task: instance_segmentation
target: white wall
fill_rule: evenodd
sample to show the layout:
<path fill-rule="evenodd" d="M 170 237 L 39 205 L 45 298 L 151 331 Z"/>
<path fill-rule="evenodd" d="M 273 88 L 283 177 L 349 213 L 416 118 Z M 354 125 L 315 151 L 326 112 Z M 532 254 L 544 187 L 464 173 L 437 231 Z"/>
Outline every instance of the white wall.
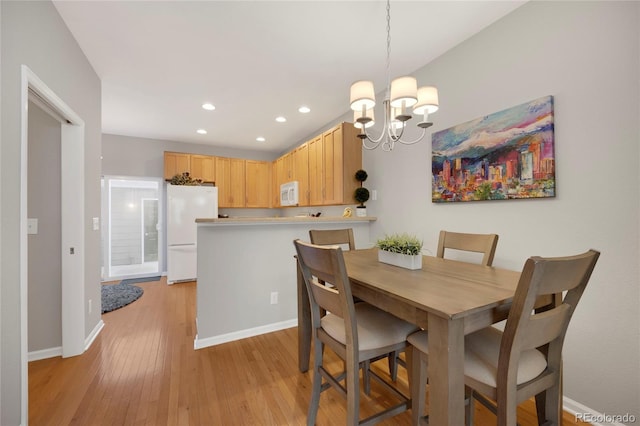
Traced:
<path fill-rule="evenodd" d="M 100 80 L 50 2 L 0 2 L 1 14 L 1 50 L 2 64 L 1 87 L 2 120 L 0 154 L 0 201 L 2 208 L 0 231 L 2 235 L 0 277 L 1 295 L 1 367 L 0 403 L 2 407 L 0 424 L 10 426 L 27 423 L 27 419 L 21 419 L 20 340 L 20 291 L 19 268 L 20 238 L 19 232 L 20 204 L 20 162 L 21 64 L 26 65 L 81 117 L 85 123 L 85 249 L 85 299 L 100 300 L 100 242 L 99 233 L 91 229 L 92 217 L 100 217 L 100 191 L 101 93 Z M 95 308 L 92 314 L 85 313 L 85 336 L 100 322 L 100 312 Z"/>
<path fill-rule="evenodd" d="M 415 146 L 397 146 L 392 153 L 364 151 L 364 167 L 370 173 L 367 188 L 378 190 L 378 201 L 367 202 L 369 213 L 379 218 L 372 226 L 373 240 L 387 232 L 403 231 L 414 232 L 423 238 L 427 249 L 435 253 L 439 229 L 500 234 L 494 265 L 519 270 L 527 257 L 534 255 L 551 256 L 571 254 L 595 248 L 603 253 L 569 329 L 565 349 L 565 395 L 595 410 L 609 414 L 632 413 L 640 419 L 639 242 L 639 187 L 640 91 L 639 42 L 640 2 L 530 2 L 415 73 L 420 83 L 436 85 L 439 89 L 441 110 L 432 116 L 435 123 L 431 130 L 436 131 L 547 95 L 553 95 L 555 102 L 555 141 L 557 197 L 549 199 L 440 204 L 431 204 L 430 138 Z"/>
<path fill-rule="evenodd" d="M 102 174 L 107 175 L 134 176 L 153 177 L 164 178 L 164 151 L 173 151 L 197 154 L 271 161 L 276 158 L 276 155 L 268 152 L 242 150 L 189 143 L 109 134 L 104 134 L 102 149 Z"/>

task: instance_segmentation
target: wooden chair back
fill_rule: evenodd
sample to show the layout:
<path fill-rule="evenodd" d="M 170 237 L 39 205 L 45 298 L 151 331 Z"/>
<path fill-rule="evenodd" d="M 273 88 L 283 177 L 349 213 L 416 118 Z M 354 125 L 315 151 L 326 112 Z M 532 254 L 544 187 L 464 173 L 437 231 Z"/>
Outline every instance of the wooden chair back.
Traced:
<path fill-rule="evenodd" d="M 459 233 L 440 230 L 439 239 L 436 257 L 444 258 L 445 249 L 452 249 L 479 253 L 483 253 L 481 264 L 487 266 L 491 266 L 493 261 L 498 240 L 498 234 L 481 234 Z"/>
<path fill-rule="evenodd" d="M 309 295 L 313 329 L 321 329 L 321 318 L 326 310 L 345 320 L 347 342 L 358 349 L 356 328 L 354 304 L 351 292 L 350 282 L 347 274 L 341 247 L 332 247 L 322 246 L 306 243 L 300 240 L 295 240 L 294 244 L 297 252 L 297 259 Z M 330 282 L 334 287 L 325 286 L 323 282 Z"/>
<path fill-rule="evenodd" d="M 497 389 L 515 389 L 519 355 L 522 351 L 535 348 L 542 348 L 547 357 L 547 370 L 540 377 L 551 374 L 560 375 L 562 346 L 570 320 L 590 278 L 600 253 L 594 249 L 582 254 L 573 256 L 552 258 L 532 257 L 526 261 L 513 301 L 502 338 L 498 364 Z M 538 299 L 545 296 L 551 296 L 552 304 L 542 309 L 534 309 Z M 566 290 L 566 295 L 561 297 Z"/>
<path fill-rule="evenodd" d="M 336 245 L 347 244 L 350 250 L 355 250 L 355 245 L 353 231 L 350 227 L 345 229 L 323 230 L 310 230 L 309 232 L 311 244 L 324 246 L 329 245 Z"/>

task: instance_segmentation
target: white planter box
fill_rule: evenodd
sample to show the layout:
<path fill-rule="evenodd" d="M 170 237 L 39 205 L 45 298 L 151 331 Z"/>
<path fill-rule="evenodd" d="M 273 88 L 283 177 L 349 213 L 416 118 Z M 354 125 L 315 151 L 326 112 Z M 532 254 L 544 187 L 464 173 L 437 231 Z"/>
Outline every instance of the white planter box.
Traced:
<path fill-rule="evenodd" d="M 378 261 L 385 263 L 390 264 L 412 270 L 422 269 L 422 254 L 414 255 L 408 255 L 390 252 L 378 249 Z"/>

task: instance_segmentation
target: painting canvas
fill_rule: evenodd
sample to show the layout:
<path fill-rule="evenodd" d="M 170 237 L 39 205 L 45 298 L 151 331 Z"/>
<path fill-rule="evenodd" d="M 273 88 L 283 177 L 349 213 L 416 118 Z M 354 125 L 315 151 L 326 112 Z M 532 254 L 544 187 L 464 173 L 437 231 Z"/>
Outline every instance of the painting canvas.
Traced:
<path fill-rule="evenodd" d="M 437 132 L 432 135 L 432 201 L 437 203 L 555 197 L 554 123 L 553 114 L 553 96 L 547 96 Z"/>

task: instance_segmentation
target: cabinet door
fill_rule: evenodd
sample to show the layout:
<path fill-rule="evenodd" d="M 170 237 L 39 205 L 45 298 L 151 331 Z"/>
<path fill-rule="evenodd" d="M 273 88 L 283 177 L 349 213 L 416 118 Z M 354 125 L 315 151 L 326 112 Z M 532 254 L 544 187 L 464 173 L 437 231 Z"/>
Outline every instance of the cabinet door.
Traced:
<path fill-rule="evenodd" d="M 230 185 L 231 207 L 245 207 L 246 201 L 246 190 L 245 185 L 246 181 L 245 170 L 245 166 L 246 160 L 242 159 L 230 158 Z"/>
<path fill-rule="evenodd" d="M 337 126 L 323 134 L 323 168 L 324 174 L 323 178 L 324 190 L 324 197 L 323 204 L 330 205 L 340 204 L 344 201 L 343 186 L 343 149 L 342 126 Z"/>
<path fill-rule="evenodd" d="M 218 202 L 219 208 L 231 207 L 230 180 L 230 159 L 222 157 L 215 157 L 215 181 L 218 188 Z"/>
<path fill-rule="evenodd" d="M 306 143 L 295 149 L 293 156 L 293 180 L 298 181 L 299 185 L 299 206 L 306 206 L 310 205 L 309 194 L 309 159 L 308 155 L 309 147 Z"/>
<path fill-rule="evenodd" d="M 191 169 L 191 177 L 195 179 L 200 179 L 204 182 L 210 183 L 215 182 L 215 161 L 214 157 L 210 156 L 200 155 L 191 155 L 190 161 Z"/>
<path fill-rule="evenodd" d="M 246 170 L 246 207 L 255 208 L 266 208 L 270 207 L 271 168 L 271 163 L 262 161 L 246 160 L 245 166 Z"/>
<path fill-rule="evenodd" d="M 189 173 L 191 172 L 190 165 L 190 154 L 179 153 L 171 152 L 164 152 L 164 176 L 165 180 L 170 180 L 177 174 L 181 174 L 185 172 Z"/>
<path fill-rule="evenodd" d="M 322 136 L 319 136 L 308 142 L 309 150 L 308 154 L 309 160 L 309 201 L 310 205 L 323 205 L 323 149 Z"/>

